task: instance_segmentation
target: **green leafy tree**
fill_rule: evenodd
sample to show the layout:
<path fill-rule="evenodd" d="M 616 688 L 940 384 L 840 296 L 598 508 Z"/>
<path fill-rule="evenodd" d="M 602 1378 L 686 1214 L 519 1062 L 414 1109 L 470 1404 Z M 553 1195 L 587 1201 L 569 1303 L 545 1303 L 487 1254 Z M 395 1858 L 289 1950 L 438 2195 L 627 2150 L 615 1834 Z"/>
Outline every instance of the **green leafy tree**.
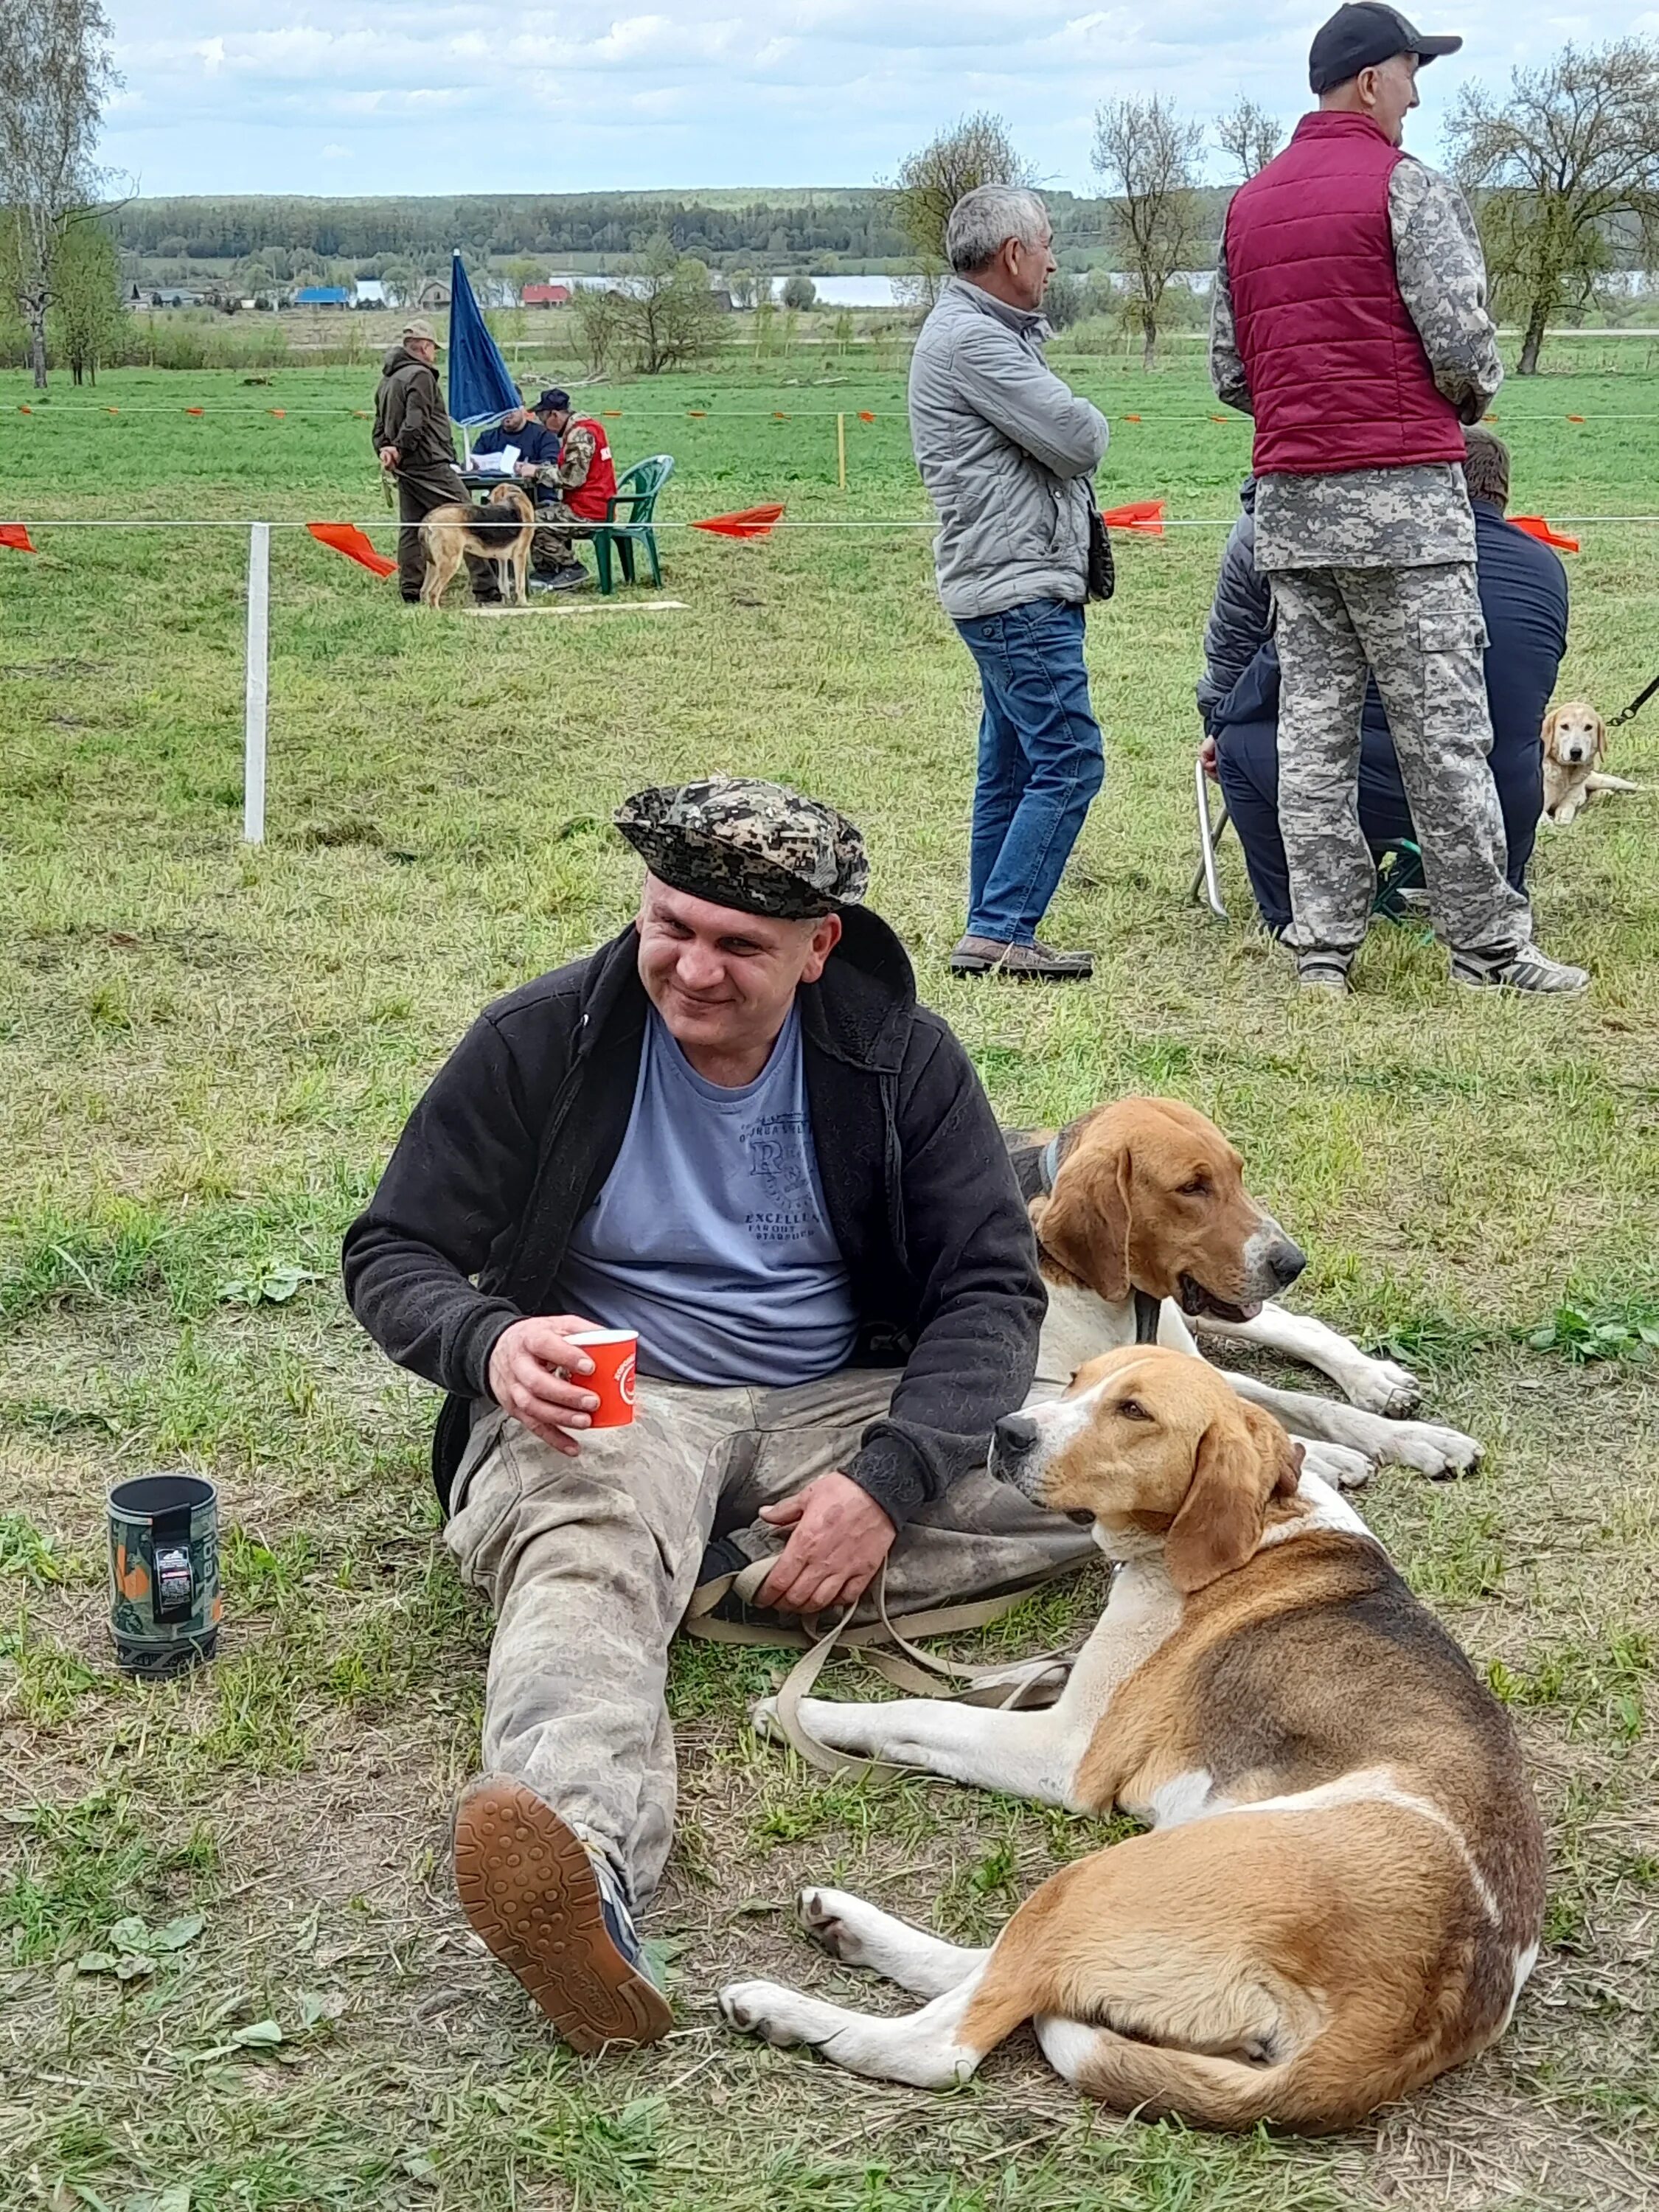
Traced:
<path fill-rule="evenodd" d="M 118 256 L 112 236 L 104 224 L 87 220 L 70 224 L 59 240 L 51 269 L 52 295 L 49 325 L 55 356 L 70 368 L 74 384 L 95 383 L 98 368 L 118 356 L 126 332 L 120 291 Z"/>
<path fill-rule="evenodd" d="M 1510 301 L 1524 328 L 1516 374 L 1535 374 L 1549 322 L 1559 313 L 1583 312 L 1613 259 L 1615 232 L 1621 222 L 1637 228 L 1651 267 L 1659 231 L 1659 47 L 1632 38 L 1592 51 L 1567 46 L 1542 69 L 1513 71 L 1508 97 L 1501 101 L 1480 83 L 1465 85 L 1445 129 L 1455 173 L 1474 204 L 1496 301 L 1505 311 Z"/>
<path fill-rule="evenodd" d="M 811 276 L 802 271 L 791 272 L 784 282 L 781 295 L 784 307 L 787 309 L 799 312 L 809 310 L 815 305 L 817 298 L 816 287 Z"/>
<path fill-rule="evenodd" d="M 701 362 L 713 351 L 719 337 L 720 312 L 714 301 L 707 265 L 699 259 L 678 252 L 665 234 L 659 233 L 642 254 L 624 262 L 619 293 L 621 327 L 630 365 L 641 373 L 653 375 Z"/>
<path fill-rule="evenodd" d="M 36 389 L 47 384 L 47 315 L 52 301 L 52 265 L 67 230 L 87 217 L 103 182 L 93 155 L 104 100 L 120 82 L 108 58 L 111 27 L 99 0 L 6 0 L 0 27 L 0 209 L 3 210 L 19 310 L 30 335 L 30 364 Z"/>

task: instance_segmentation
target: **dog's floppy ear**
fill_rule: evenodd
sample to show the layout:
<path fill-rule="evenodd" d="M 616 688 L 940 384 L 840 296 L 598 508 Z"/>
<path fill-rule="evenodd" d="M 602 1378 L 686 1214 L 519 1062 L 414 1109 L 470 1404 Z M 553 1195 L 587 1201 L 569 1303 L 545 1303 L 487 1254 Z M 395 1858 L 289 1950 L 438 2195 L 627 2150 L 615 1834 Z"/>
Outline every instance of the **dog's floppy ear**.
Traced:
<path fill-rule="evenodd" d="M 1261 1542 L 1268 1498 L 1296 1492 L 1304 1451 L 1271 1417 L 1243 1403 L 1212 1421 L 1199 1440 L 1192 1485 L 1165 1537 L 1164 1561 L 1172 1583 L 1183 1593 L 1194 1592 L 1246 1563 Z"/>
<path fill-rule="evenodd" d="M 1033 1222 L 1042 1244 L 1062 1267 L 1109 1304 L 1121 1304 L 1130 1294 L 1128 1250 L 1131 1225 L 1130 1198 L 1132 1164 L 1127 1146 L 1120 1145 L 1113 1151 L 1090 1146 L 1065 1160 L 1054 1192 L 1042 1206 L 1032 1207 Z"/>
<path fill-rule="evenodd" d="M 1555 758 L 1554 744 L 1559 709 L 1552 708 L 1546 715 L 1541 726 L 1540 738 L 1543 754 L 1546 758 L 1552 759 Z"/>
<path fill-rule="evenodd" d="M 1598 762 L 1606 759 L 1607 735 L 1607 725 L 1599 712 L 1595 712 L 1595 740 L 1592 758 Z"/>

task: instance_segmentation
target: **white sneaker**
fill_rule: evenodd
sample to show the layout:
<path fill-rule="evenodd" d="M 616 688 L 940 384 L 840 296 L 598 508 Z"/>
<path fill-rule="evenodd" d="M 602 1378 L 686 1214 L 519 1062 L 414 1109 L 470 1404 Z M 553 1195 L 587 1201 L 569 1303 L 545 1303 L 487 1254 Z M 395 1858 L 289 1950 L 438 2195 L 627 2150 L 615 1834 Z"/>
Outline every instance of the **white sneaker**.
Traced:
<path fill-rule="evenodd" d="M 1476 953 L 1452 953 L 1451 974 L 1454 980 L 1472 988 L 1504 988 L 1534 994 L 1569 996 L 1583 994 L 1590 980 L 1587 970 L 1553 960 L 1528 942 L 1510 953 L 1491 958 Z"/>

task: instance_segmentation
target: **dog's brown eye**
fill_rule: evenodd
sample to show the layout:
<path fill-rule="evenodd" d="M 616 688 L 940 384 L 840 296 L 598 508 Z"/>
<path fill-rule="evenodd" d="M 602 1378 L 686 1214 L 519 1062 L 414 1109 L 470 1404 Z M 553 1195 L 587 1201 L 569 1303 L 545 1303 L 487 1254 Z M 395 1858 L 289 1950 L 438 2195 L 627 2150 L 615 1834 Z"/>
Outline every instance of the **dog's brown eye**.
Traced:
<path fill-rule="evenodd" d="M 1193 1178 L 1181 1187 L 1179 1194 L 1188 1195 L 1200 1195 L 1206 1194 L 1210 1188 L 1208 1178 L 1200 1176 Z"/>
<path fill-rule="evenodd" d="M 1119 1401 L 1118 1411 L 1122 1417 L 1133 1420 L 1148 1421 L 1152 1417 L 1139 1401 L 1131 1398 Z"/>

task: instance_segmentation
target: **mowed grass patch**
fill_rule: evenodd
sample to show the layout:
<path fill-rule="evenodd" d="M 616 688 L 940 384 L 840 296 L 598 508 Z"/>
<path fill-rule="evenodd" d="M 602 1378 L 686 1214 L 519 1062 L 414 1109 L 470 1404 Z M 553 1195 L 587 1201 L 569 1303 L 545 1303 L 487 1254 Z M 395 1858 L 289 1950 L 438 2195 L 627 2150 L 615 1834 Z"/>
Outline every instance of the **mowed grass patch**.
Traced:
<path fill-rule="evenodd" d="M 1654 1194 L 1659 1189 L 1658 919 L 1651 792 L 1597 805 L 1536 863 L 1540 939 L 1595 969 L 1593 996 L 1570 1008 L 1453 997 L 1436 950 L 1407 931 L 1373 937 L 1352 1005 L 1304 1007 L 1251 930 L 1236 851 L 1224 860 L 1231 930 L 1190 908 L 1192 683 L 1221 531 L 1120 542 L 1120 596 L 1088 624 L 1109 775 L 1056 908 L 1054 934 L 1100 948 L 1096 981 L 1066 994 L 953 985 L 976 710 L 971 666 L 936 606 L 923 528 L 799 531 L 751 545 L 665 534 L 673 615 L 431 619 L 295 532 L 275 539 L 270 843 L 240 846 L 242 536 L 41 531 L 37 559 L 0 552 L 0 1063 L 8 1133 L 0 1152 L 0 2203 L 137 2205 L 187 2177 L 196 2212 L 264 2206 L 950 2207 L 963 2211 L 1640 2203 L 1654 2185 L 1655 1628 Z M 1435 1411 L 1487 1443 L 1481 1474 L 1446 1490 L 1385 1474 L 1365 1510 L 1513 1711 L 1530 1750 L 1552 1838 L 1550 1948 L 1510 2037 L 1477 2066 L 1337 2144 L 1212 2141 L 1084 2111 L 1021 2044 L 961 2097 L 922 2100 L 728 2039 L 710 2000 L 732 1972 L 772 1972 L 876 2005 L 898 2002 L 806 1951 L 788 1916 L 801 1881 L 836 1879 L 957 1937 L 982 1939 L 1045 1875 L 1114 1829 L 937 1785 L 832 1786 L 753 1740 L 744 1715 L 776 1666 L 769 1654 L 685 1647 L 672 1674 L 684 1778 L 681 1840 L 648 1929 L 669 1961 L 684 2033 L 662 2051 L 602 2067 L 567 2056 L 465 1932 L 447 1882 L 448 1808 L 475 1761 L 489 1628 L 442 1552 L 424 1466 L 432 1400 L 367 1346 L 339 1301 L 334 1255 L 421 1085 L 484 1000 L 624 926 L 638 878 L 607 817 L 635 785 L 725 768 L 787 776 L 846 806 L 871 836 L 876 902 L 914 948 L 923 994 L 956 1021 L 1008 1121 L 1054 1121 L 1132 1089 L 1192 1099 L 1241 1143 L 1255 1188 L 1310 1251 L 1297 1301 L 1419 1366 Z M 368 377 L 277 370 L 271 387 L 131 373 L 98 388 L 119 415 L 71 414 L 65 387 L 9 435 L 17 513 L 375 517 Z M 897 368 L 854 362 L 836 386 L 684 378 L 601 392 L 620 460 L 674 451 L 671 520 L 783 497 L 800 521 L 917 522 Z M 195 1681 L 139 1691 L 113 1674 L 103 1633 L 101 1493 L 124 1474 L 181 1462 L 219 1481 L 227 1537 L 224 1656 Z M 1522 507 L 1558 514 L 1651 510 L 1659 435 L 1599 416 L 1659 409 L 1659 376 L 1549 378 L 1499 398 Z M 1076 373 L 1119 419 L 1103 490 L 1224 519 L 1247 447 L 1188 371 L 1147 380 L 1086 362 Z M 1650 534 L 1585 528 L 1565 690 L 1618 705 L 1653 672 Z M 1012 1625 L 995 1647 L 1038 1649 L 1083 1632 L 1102 1595 L 1096 1577 Z M 129 1978 L 76 1966 L 127 1936 L 201 1913 L 201 1934 Z M 1615 768 L 1659 781 L 1659 721 L 1621 733 Z M 835 410 L 848 413 L 849 490 L 835 487 Z"/>

